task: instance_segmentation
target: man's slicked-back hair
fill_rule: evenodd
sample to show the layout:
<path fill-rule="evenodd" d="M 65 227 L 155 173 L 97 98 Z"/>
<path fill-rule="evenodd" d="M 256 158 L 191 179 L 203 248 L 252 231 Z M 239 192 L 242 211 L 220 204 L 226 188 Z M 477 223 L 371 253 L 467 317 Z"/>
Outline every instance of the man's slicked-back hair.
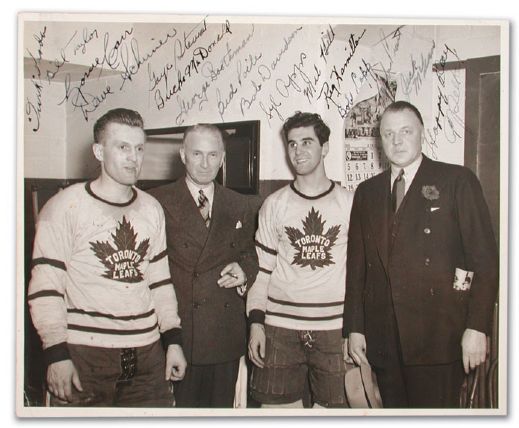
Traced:
<path fill-rule="evenodd" d="M 295 128 L 306 127 L 313 127 L 315 133 L 319 140 L 320 146 L 329 141 L 330 129 L 321 118 L 319 114 L 306 112 L 297 111 L 294 115 L 288 118 L 283 125 L 283 134 L 286 142 L 288 139 L 288 135 L 289 131 Z"/>
<path fill-rule="evenodd" d="M 225 151 L 225 141 L 224 136 L 221 130 L 217 126 L 212 124 L 200 123 L 201 124 L 196 124 L 188 127 L 185 131 L 183 137 L 183 143 L 185 143 L 188 135 L 195 132 L 209 132 L 214 134 L 218 136 Z"/>
<path fill-rule="evenodd" d="M 94 125 L 94 142 L 99 144 L 101 142 L 103 134 L 109 124 L 116 123 L 133 127 L 138 127 L 142 129 L 144 128 L 144 123 L 140 114 L 136 111 L 123 108 L 116 108 L 109 111 L 99 118 Z"/>
<path fill-rule="evenodd" d="M 392 103 L 384 110 L 384 111 L 382 116 L 387 113 L 392 112 L 398 112 L 406 110 L 410 111 L 415 114 L 415 115 L 423 126 L 424 124 L 421 114 L 417 108 L 412 104 L 406 101 L 396 101 Z"/>

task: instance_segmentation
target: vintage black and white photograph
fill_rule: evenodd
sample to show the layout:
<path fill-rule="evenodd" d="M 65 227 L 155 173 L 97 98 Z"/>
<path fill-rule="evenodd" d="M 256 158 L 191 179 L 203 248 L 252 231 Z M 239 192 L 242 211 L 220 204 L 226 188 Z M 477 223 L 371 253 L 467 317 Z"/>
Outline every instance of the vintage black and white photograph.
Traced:
<path fill-rule="evenodd" d="M 30 13 L 18 14 L 18 235 L 16 408 L 18 416 L 218 416 L 503 415 L 507 414 L 508 179 L 509 21 L 492 19 L 436 19 L 144 14 Z"/>

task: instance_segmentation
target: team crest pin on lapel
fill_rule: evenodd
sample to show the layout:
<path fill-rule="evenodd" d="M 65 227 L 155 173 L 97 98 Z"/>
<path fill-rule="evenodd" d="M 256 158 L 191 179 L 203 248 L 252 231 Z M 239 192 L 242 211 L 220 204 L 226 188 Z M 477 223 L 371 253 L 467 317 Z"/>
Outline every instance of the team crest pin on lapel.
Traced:
<path fill-rule="evenodd" d="M 238 220 L 238 222 L 236 224 L 235 229 L 240 229 L 242 228 L 242 224 L 240 220 Z"/>

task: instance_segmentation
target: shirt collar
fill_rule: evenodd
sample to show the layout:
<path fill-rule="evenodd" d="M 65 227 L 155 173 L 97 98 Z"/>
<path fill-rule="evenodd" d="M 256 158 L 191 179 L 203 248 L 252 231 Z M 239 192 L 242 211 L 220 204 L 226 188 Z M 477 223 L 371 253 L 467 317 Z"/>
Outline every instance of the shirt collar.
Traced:
<path fill-rule="evenodd" d="M 209 201 L 210 207 L 212 207 L 214 198 L 214 192 L 215 186 L 213 182 L 205 186 L 201 186 L 193 182 L 186 176 L 185 180 L 188 188 L 193 198 L 198 206 L 199 191 L 202 190 Z"/>
<path fill-rule="evenodd" d="M 392 183 L 396 179 L 401 169 L 404 169 L 404 177 L 406 185 L 410 185 L 414 178 L 420 166 L 423 159 L 423 155 L 421 153 L 420 156 L 410 164 L 403 168 L 391 164 L 391 177 Z"/>

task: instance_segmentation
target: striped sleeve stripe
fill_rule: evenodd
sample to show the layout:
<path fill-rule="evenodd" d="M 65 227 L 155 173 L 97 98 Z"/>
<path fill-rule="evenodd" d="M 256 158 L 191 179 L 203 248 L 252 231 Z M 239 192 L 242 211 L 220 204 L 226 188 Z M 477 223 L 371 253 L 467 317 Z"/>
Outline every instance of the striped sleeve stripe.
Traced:
<path fill-rule="evenodd" d="M 154 263 L 158 261 L 167 256 L 167 249 L 165 249 L 165 250 L 158 254 L 150 260 L 150 263 Z"/>
<path fill-rule="evenodd" d="M 28 301 L 43 297 L 57 297 L 64 298 L 64 295 L 55 290 L 43 290 L 32 294 L 28 296 Z"/>
<path fill-rule="evenodd" d="M 141 329 L 123 330 L 114 329 L 110 329 L 88 326 L 83 326 L 75 324 L 68 324 L 68 329 L 73 330 L 85 332 L 94 333 L 114 335 L 134 335 L 146 333 L 150 332 L 158 328 L 158 324 L 156 322 L 153 326 Z"/>
<path fill-rule="evenodd" d="M 38 258 L 36 258 L 32 260 L 32 265 L 31 267 L 33 268 L 37 265 L 45 264 L 48 265 L 61 269 L 65 271 L 67 270 L 66 267 L 65 263 L 59 260 L 42 257 Z"/>
<path fill-rule="evenodd" d="M 277 251 L 266 246 L 260 243 L 259 241 L 255 240 L 255 245 L 264 251 L 272 255 L 277 255 Z"/>
<path fill-rule="evenodd" d="M 167 279 L 153 283 L 149 285 L 150 290 L 152 290 L 165 285 L 172 284 L 172 282 L 171 278 L 169 278 Z"/>
<path fill-rule="evenodd" d="M 140 319 L 147 318 L 154 314 L 155 312 L 153 309 L 147 312 L 142 314 L 122 316 L 116 316 L 111 314 L 107 314 L 93 311 L 88 311 L 80 309 L 68 309 L 67 312 L 72 313 L 91 316 L 92 317 L 99 317 L 112 319 L 117 320 L 127 321 Z"/>
<path fill-rule="evenodd" d="M 259 269 L 260 271 L 265 273 L 269 275 L 272 274 L 272 271 L 264 268 L 263 269 L 260 265 Z"/>
<path fill-rule="evenodd" d="M 268 299 L 270 301 L 281 305 L 299 307 L 317 307 L 315 308 L 328 307 L 340 306 L 344 305 L 344 301 L 324 303 L 300 303 L 281 300 L 276 299 L 269 296 Z"/>
<path fill-rule="evenodd" d="M 343 317 L 343 313 L 338 314 L 334 315 L 317 317 L 308 317 L 282 313 L 267 311 L 266 313 L 267 315 L 280 317 L 293 319 L 297 320 L 312 321 L 324 321 L 336 319 L 341 318 Z"/>

